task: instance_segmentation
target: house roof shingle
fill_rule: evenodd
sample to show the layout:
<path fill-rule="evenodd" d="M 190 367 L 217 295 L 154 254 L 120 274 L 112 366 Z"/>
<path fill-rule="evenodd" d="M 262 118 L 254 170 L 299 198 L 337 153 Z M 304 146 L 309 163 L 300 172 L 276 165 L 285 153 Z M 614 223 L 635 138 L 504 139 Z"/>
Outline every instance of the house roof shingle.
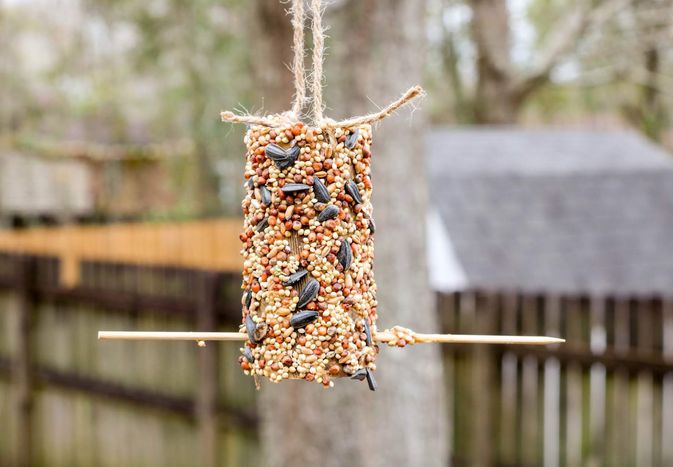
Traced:
<path fill-rule="evenodd" d="M 431 183 L 431 198 L 443 221 L 451 244 L 465 275 L 468 287 L 565 293 L 673 294 L 673 162 L 664 151 L 632 133 L 552 130 L 481 129 L 433 132 L 428 139 L 428 166 Z"/>

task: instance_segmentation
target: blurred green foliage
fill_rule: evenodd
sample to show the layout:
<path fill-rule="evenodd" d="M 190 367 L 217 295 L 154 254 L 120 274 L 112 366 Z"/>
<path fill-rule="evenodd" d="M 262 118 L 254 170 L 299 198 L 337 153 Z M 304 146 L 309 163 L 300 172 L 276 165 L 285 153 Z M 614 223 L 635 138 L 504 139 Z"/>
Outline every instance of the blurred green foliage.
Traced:
<path fill-rule="evenodd" d="M 264 99 L 255 93 L 252 65 L 256 55 L 252 40 L 255 7 L 247 0 L 65 0 L 55 4 L 47 0 L 0 0 L 0 133 L 47 135 L 49 139 L 86 140 L 102 143 L 146 143 L 188 138 L 195 144 L 196 205 L 179 207 L 180 215 L 191 210 L 200 213 L 238 212 L 243 128 L 221 124 L 218 113 L 223 109 L 256 110 Z M 657 140 L 670 129 L 671 94 L 664 91 L 672 79 L 670 41 L 659 40 L 670 29 L 671 19 L 663 14 L 670 5 L 664 0 L 630 2 L 597 31 L 591 29 L 555 67 L 547 80 L 524 100 L 518 120 L 523 123 L 582 123 L 599 117 L 604 120 L 632 124 Z M 474 109 L 477 66 L 472 24 L 473 2 L 466 0 L 427 0 L 427 55 L 426 84 L 431 98 L 424 103 L 434 123 L 477 123 Z M 548 38 L 559 19 L 570 13 L 582 0 L 517 0 L 508 2 L 512 61 L 517 71 L 524 71 Z M 342 9 L 355 0 L 336 0 L 333 7 Z M 328 38 L 328 61 L 330 42 L 340 38 Z"/>

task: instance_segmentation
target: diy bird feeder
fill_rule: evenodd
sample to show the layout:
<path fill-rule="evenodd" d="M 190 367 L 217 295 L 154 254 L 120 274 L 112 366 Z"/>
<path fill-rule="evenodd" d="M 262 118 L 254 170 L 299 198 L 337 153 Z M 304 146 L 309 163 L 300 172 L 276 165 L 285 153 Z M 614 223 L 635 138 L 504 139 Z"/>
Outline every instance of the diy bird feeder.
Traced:
<path fill-rule="evenodd" d="M 303 0 L 295 0 L 293 4 L 295 100 L 290 111 L 261 117 L 222 112 L 223 121 L 247 124 L 245 181 L 246 195 L 243 201 L 244 226 L 240 238 L 243 244 L 242 324 L 238 332 L 129 332 L 100 331 L 100 339 L 193 340 L 204 346 L 207 340 L 231 340 L 244 341 L 238 363 L 247 374 L 277 382 L 287 379 L 302 379 L 332 386 L 334 378 L 343 377 L 368 381 L 369 389 L 376 390 L 374 374 L 380 343 L 399 348 L 418 343 L 544 344 L 564 342 L 558 338 L 531 336 L 491 336 L 436 334 L 419 334 L 400 326 L 380 331 L 377 326 L 377 307 L 373 260 L 376 229 L 371 199 L 372 124 L 384 119 L 423 93 L 420 87 L 413 87 L 380 112 L 337 122 L 323 116 L 322 85 L 323 35 L 319 0 L 311 2 L 313 42 L 312 115 L 306 122 L 301 113 L 306 103 L 303 32 L 304 19 Z"/>

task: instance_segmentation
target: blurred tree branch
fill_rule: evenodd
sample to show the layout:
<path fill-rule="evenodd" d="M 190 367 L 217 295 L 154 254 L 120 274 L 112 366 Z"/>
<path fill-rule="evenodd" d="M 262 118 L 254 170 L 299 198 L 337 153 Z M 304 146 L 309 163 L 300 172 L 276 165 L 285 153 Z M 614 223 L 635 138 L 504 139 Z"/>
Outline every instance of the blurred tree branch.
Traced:
<path fill-rule="evenodd" d="M 568 62 L 583 63 L 589 50 L 596 53 L 601 61 L 609 60 L 617 64 L 626 54 L 630 64 L 641 63 L 637 50 L 647 53 L 654 47 L 660 51 L 668 46 L 664 39 L 673 21 L 673 5 L 665 0 L 577 0 L 570 2 L 528 2 L 528 8 L 536 7 L 545 11 L 547 23 L 534 32 L 541 39 L 524 62 L 514 60 L 516 45 L 512 36 L 512 4 L 500 0 L 443 1 L 445 11 L 457 12 L 463 5 L 470 9 L 470 36 L 475 50 L 474 69 L 476 85 L 472 90 L 462 84 L 470 81 L 462 76 L 472 68 L 464 66 L 468 55 L 457 49 L 456 31 L 444 25 L 439 46 L 444 67 L 450 80 L 454 95 L 456 116 L 461 121 L 472 121 L 476 123 L 509 124 L 517 121 L 525 105 L 536 92 L 545 87 L 559 66 Z M 619 50 L 611 56 L 606 50 L 614 43 Z M 457 110 L 466 105 L 472 108 L 471 112 Z M 631 40 L 627 43 L 623 38 L 630 30 Z M 647 88 L 656 89 L 655 83 L 651 81 Z M 651 96 L 640 104 L 655 101 Z M 557 16 L 557 21 L 548 21 Z M 655 62 L 650 57 L 650 66 Z"/>
<path fill-rule="evenodd" d="M 599 29 L 609 20 L 622 9 L 629 5 L 633 0 L 606 0 L 595 6 L 591 0 L 583 0 L 578 2 L 566 16 L 561 19 L 549 35 L 543 48 L 538 54 L 529 70 L 516 77 L 513 85 L 515 93 L 519 99 L 524 99 L 542 84 L 547 81 L 552 70 L 565 56 L 573 50 L 586 32 L 592 28 Z"/>
<path fill-rule="evenodd" d="M 134 46 L 127 50 L 127 56 L 137 75 L 147 76 L 157 97 L 154 102 L 157 121 L 176 131 L 188 133 L 193 140 L 196 150 L 196 208 L 199 213 L 221 212 L 219 162 L 227 152 L 217 136 L 223 130 L 218 117 L 220 108 L 227 105 L 226 98 L 245 95 L 247 81 L 235 79 L 241 68 L 245 68 L 247 59 L 242 48 L 236 47 L 237 35 L 246 30 L 241 25 L 242 11 L 238 9 L 242 3 L 234 0 L 224 1 L 211 0 L 196 2 L 169 0 L 162 4 L 122 0 L 87 0 L 86 5 L 90 14 L 100 16 L 114 27 L 131 27 L 136 37 Z"/>

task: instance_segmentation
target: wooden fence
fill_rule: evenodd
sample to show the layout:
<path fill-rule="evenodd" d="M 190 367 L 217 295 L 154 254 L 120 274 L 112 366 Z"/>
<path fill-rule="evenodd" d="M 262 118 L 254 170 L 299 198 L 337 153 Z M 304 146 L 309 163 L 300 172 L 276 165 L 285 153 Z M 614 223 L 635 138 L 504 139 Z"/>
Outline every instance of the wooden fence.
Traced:
<path fill-rule="evenodd" d="M 97 329 L 232 329 L 240 320 L 239 274 L 208 270 L 82 260 L 78 284 L 65 287 L 59 279 L 60 259 L 0 253 L 0 465 L 105 466 L 258 465 L 254 383 L 237 369 L 238 344 L 221 343 L 201 349 L 191 343 L 98 342 L 95 338 Z M 464 333 L 549 334 L 567 337 L 568 344 L 555 348 L 443 346 L 450 425 L 449 443 L 454 466 L 673 466 L 673 302 L 653 297 L 606 298 L 475 291 L 438 296 L 438 310 L 444 332 Z"/>
<path fill-rule="evenodd" d="M 60 259 L 59 280 L 64 286 L 76 286 L 80 279 L 81 263 L 85 261 L 101 261 L 154 266 L 168 265 L 193 269 L 237 272 L 242 269 L 239 234 L 242 229 L 242 220 L 237 218 L 180 222 L 134 223 L 117 223 L 106 225 L 69 225 L 58 227 L 37 227 L 19 230 L 0 230 L 0 251 L 4 251 L 31 255 L 54 256 Z"/>
<path fill-rule="evenodd" d="M 445 347 L 445 369 L 451 421 L 451 449 L 455 465 L 486 466 L 673 466 L 673 302 L 651 297 L 608 298 L 505 293 L 466 292 L 439 297 L 439 310 L 444 330 L 464 333 L 547 334 L 567 337 L 567 344 L 554 348 L 498 347 Z"/>
<path fill-rule="evenodd" d="M 230 329 L 240 322 L 240 277 L 208 271 L 94 262 L 83 262 L 81 282 L 75 287 L 64 287 L 59 282 L 59 261 L 53 258 L 23 256 L 0 254 L 0 434 L 0 465 L 21 466 L 108 466 L 256 465 L 256 418 L 254 410 L 254 384 L 237 369 L 238 347 L 234 342 L 198 348 L 195 343 L 109 343 L 96 341 L 97 329 L 177 329 L 216 330 L 221 325 Z"/>

